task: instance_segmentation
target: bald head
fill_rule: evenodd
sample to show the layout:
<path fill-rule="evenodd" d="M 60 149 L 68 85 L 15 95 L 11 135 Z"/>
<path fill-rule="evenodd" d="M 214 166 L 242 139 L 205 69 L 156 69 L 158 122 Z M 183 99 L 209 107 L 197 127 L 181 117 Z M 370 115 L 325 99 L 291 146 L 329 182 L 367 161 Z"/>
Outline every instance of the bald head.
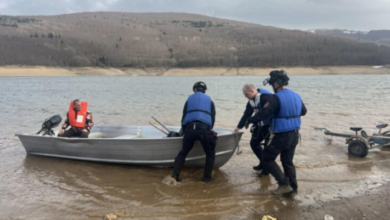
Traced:
<path fill-rule="evenodd" d="M 248 91 L 255 90 L 256 89 L 253 84 L 249 83 L 246 83 L 243 88 L 243 90 Z"/>
<path fill-rule="evenodd" d="M 253 99 L 257 94 L 258 92 L 256 88 L 255 88 L 253 84 L 249 83 L 246 83 L 243 88 L 243 93 L 245 97 L 249 99 Z"/>

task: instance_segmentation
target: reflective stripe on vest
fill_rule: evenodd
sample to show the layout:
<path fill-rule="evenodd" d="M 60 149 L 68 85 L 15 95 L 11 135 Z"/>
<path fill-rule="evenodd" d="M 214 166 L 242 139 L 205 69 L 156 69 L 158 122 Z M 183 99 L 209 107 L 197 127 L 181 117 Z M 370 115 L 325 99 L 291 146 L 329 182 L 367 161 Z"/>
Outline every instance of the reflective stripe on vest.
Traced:
<path fill-rule="evenodd" d="M 258 90 L 257 88 L 258 93 L 255 97 L 254 99 L 250 99 L 249 102 L 252 107 L 253 110 L 255 114 L 259 112 L 258 111 L 262 109 L 262 107 L 260 103 L 260 98 L 262 94 L 273 94 L 268 91 L 267 90 L 258 88 Z M 270 123 L 270 119 L 267 119 L 263 120 L 263 125 L 269 125 Z"/>
<path fill-rule="evenodd" d="M 182 125 L 195 121 L 200 121 L 205 123 L 212 127 L 211 108 L 211 98 L 205 94 L 201 92 L 197 92 L 189 96 L 189 97 L 187 101 L 187 110 L 186 115 L 182 122 Z"/>
<path fill-rule="evenodd" d="M 260 97 L 261 95 L 259 92 L 254 98 L 249 100 L 249 102 L 255 114 L 260 110 L 258 109 L 261 109 L 260 101 Z"/>
<path fill-rule="evenodd" d="M 69 108 L 68 114 L 68 118 L 69 122 L 72 127 L 83 128 L 85 127 L 86 117 L 87 112 L 88 104 L 87 102 L 81 102 L 81 109 L 76 113 L 73 106 L 73 101 L 72 101 Z"/>
<path fill-rule="evenodd" d="M 273 118 L 271 125 L 271 129 L 272 133 L 278 133 L 296 130 L 300 129 L 301 124 L 301 120 L 300 116 L 302 111 L 302 101 L 300 95 L 288 89 L 283 89 L 275 94 L 278 99 L 280 103 L 280 111 L 277 116 Z"/>

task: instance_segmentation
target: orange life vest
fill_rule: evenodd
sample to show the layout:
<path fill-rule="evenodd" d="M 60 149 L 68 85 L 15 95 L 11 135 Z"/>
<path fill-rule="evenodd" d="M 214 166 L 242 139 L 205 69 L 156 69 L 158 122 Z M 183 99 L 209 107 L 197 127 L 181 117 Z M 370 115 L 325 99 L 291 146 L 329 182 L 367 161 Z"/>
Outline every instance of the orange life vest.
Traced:
<path fill-rule="evenodd" d="M 88 103 L 86 102 L 81 102 L 81 109 L 76 113 L 73 107 L 73 101 L 71 101 L 68 113 L 68 118 L 69 122 L 72 127 L 83 128 L 85 127 L 86 118 Z"/>

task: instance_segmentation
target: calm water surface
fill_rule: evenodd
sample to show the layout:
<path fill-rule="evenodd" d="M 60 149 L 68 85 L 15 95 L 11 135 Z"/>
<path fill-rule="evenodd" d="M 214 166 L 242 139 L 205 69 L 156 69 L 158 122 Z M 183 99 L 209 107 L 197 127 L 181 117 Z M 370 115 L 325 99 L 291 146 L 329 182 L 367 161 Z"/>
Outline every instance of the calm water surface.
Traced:
<path fill-rule="evenodd" d="M 183 106 L 195 82 L 201 80 L 205 82 L 209 88 L 207 92 L 215 102 L 217 112 L 216 127 L 234 129 L 245 108 L 246 100 L 241 90 L 244 83 L 250 82 L 260 87 L 265 76 L 183 77 L 0 77 L 0 199 L 0 219 L 99 219 L 107 213 L 117 213 L 121 219 L 258 219 L 264 214 L 294 209 L 308 205 L 316 205 L 339 198 L 361 195 L 363 191 L 389 181 L 390 152 L 388 148 L 372 150 L 366 158 L 356 158 L 349 156 L 343 139 L 325 137 L 321 132 L 314 131 L 314 127 L 324 127 L 337 132 L 349 132 L 349 126 L 363 126 L 368 134 L 376 132 L 375 125 L 381 123 L 389 123 L 390 117 L 390 75 L 331 75 L 327 76 L 291 76 L 290 88 L 300 93 L 308 109 L 308 115 L 303 118 L 302 140 L 297 150 L 295 159 L 300 187 L 300 194 L 296 199 L 276 198 L 268 192 L 276 186 L 273 177 L 258 179 L 251 167 L 257 163 L 248 143 L 250 137 L 247 130 L 240 144 L 243 154 L 234 156 L 226 165 L 214 172 L 215 182 L 211 184 L 200 183 L 203 173 L 203 169 L 185 169 L 182 174 L 183 181 L 179 186 L 173 187 L 162 184 L 162 179 L 171 173 L 170 169 L 148 168 L 94 163 L 33 156 L 27 156 L 15 133 L 36 133 L 44 119 L 56 114 L 65 116 L 70 100 L 78 98 L 89 102 L 89 109 L 94 115 L 95 124 L 110 125 L 147 125 L 153 115 L 168 125 L 179 125 Z"/>

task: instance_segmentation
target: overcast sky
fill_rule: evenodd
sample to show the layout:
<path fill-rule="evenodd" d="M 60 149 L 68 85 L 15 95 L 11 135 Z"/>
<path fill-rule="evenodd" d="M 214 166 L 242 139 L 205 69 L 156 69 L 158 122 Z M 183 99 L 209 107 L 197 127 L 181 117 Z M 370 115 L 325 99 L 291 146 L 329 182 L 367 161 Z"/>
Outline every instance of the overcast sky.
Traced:
<path fill-rule="evenodd" d="M 0 0 L 0 14 L 5 15 L 51 15 L 89 11 L 154 12 L 185 12 L 243 21 L 266 25 L 292 29 L 339 29 L 360 30 L 364 31 L 378 29 L 390 29 L 390 0 L 51 0 Z"/>

